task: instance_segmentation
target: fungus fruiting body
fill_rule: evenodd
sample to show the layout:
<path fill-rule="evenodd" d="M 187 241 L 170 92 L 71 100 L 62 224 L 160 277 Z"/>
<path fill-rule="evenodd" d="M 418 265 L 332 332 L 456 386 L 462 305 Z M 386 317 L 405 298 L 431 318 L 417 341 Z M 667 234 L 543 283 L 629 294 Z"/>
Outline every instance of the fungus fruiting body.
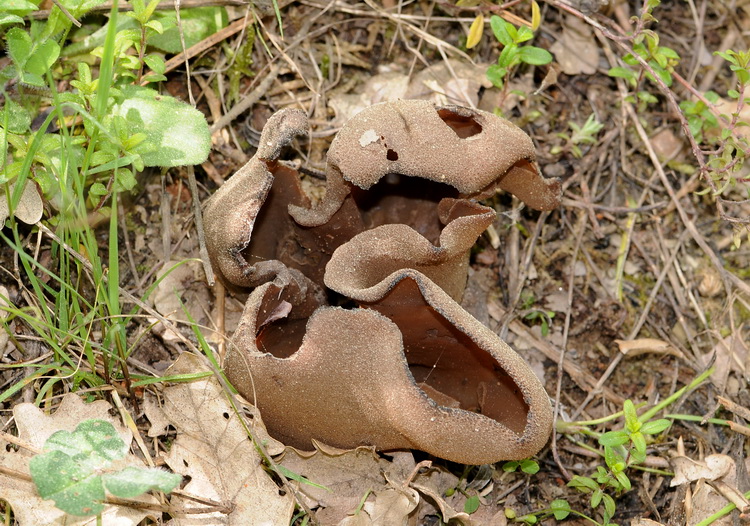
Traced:
<path fill-rule="evenodd" d="M 476 464 L 528 457 L 544 446 L 552 426 L 548 396 L 528 365 L 504 342 L 458 305 L 465 288 L 470 248 L 495 217 L 494 210 L 476 201 L 500 189 L 511 191 L 534 208 L 551 209 L 559 204 L 560 184 L 538 174 L 531 140 L 519 128 L 491 114 L 454 106 L 436 107 L 426 101 L 398 101 L 369 107 L 345 124 L 332 143 L 327 156 L 325 196 L 316 204 L 303 192 L 298 172 L 278 158 L 294 137 L 307 134 L 307 119 L 299 110 L 281 110 L 265 126 L 257 154 L 217 191 L 206 206 L 205 221 L 210 256 L 220 278 L 231 288 L 250 292 L 243 315 L 224 365 L 228 377 L 243 395 L 258 406 L 271 434 L 295 447 L 310 448 L 315 439 L 343 449 L 370 444 L 380 449 L 415 448 L 452 461 Z"/>

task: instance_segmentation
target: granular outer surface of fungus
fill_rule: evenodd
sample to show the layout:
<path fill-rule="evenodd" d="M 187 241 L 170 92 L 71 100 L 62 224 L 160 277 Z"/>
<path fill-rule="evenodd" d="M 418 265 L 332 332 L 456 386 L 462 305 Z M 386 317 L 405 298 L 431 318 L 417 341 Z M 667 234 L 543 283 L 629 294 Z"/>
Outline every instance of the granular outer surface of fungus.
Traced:
<path fill-rule="evenodd" d="M 460 307 L 472 244 L 494 220 L 495 212 L 477 201 L 499 190 L 510 191 L 532 207 L 549 211 L 560 203 L 560 182 L 540 176 L 530 138 L 521 129 L 491 114 L 455 106 L 437 107 L 428 102 L 404 100 L 376 105 L 361 112 L 342 127 L 328 151 L 325 196 L 315 205 L 302 189 L 299 173 L 279 157 L 294 138 L 307 134 L 307 118 L 298 110 L 283 110 L 273 115 L 264 129 L 257 154 L 216 192 L 206 205 L 205 222 L 210 257 L 220 279 L 233 290 L 249 293 L 243 315 L 225 362 L 226 375 L 240 392 L 259 408 L 270 433 L 290 446 L 312 450 L 314 440 L 344 449 L 368 444 L 382 450 L 414 448 L 454 462 L 477 464 L 529 457 L 545 445 L 553 420 L 548 396 L 530 368 L 514 350 Z"/>

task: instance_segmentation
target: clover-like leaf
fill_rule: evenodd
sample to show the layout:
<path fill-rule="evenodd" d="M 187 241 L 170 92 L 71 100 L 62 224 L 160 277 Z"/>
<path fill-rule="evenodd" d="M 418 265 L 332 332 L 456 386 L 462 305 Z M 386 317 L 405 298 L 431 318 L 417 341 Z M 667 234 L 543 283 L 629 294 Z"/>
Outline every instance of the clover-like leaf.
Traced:
<path fill-rule="evenodd" d="M 127 452 L 127 446 L 120 437 L 112 424 L 102 420 L 89 419 L 82 422 L 78 425 L 73 433 L 64 430 L 58 431 L 51 435 L 45 444 L 45 451 L 60 451 L 73 458 L 80 459 L 91 463 L 94 468 L 104 467 L 113 461 L 123 458 Z"/>
<path fill-rule="evenodd" d="M 182 476 L 155 468 L 128 467 L 118 472 L 108 473 L 102 476 L 103 482 L 107 490 L 115 496 L 123 498 L 132 498 L 151 490 L 159 490 L 167 493 L 173 490 L 182 480 Z"/>
<path fill-rule="evenodd" d="M 94 475 L 94 470 L 85 463 L 78 462 L 64 452 L 56 450 L 35 456 L 29 463 L 29 469 L 33 480 L 41 497 L 45 499 L 52 499 L 58 508 L 72 515 L 91 515 L 100 513 L 103 509 L 102 501 L 105 497 L 104 489 L 100 477 Z"/>

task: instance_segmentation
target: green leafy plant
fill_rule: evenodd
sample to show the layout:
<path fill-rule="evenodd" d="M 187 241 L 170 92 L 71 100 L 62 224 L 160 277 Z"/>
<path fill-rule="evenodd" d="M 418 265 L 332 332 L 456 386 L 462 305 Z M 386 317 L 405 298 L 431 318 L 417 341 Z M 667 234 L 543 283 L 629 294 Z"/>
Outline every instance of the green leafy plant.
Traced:
<path fill-rule="evenodd" d="M 643 3 L 640 15 L 632 18 L 635 28 L 632 38 L 632 52 L 625 55 L 622 60 L 627 65 L 623 67 L 614 67 L 609 70 L 609 76 L 624 78 L 634 89 L 638 86 L 643 76 L 653 82 L 656 74 L 666 86 L 672 86 L 674 67 L 679 63 L 680 57 L 673 49 L 660 45 L 658 32 L 645 28 L 645 24 L 658 21 L 653 15 L 653 10 L 660 5 L 661 0 L 648 0 Z M 650 71 L 645 71 L 639 67 L 642 60 L 650 66 Z"/>
<path fill-rule="evenodd" d="M 634 30 L 624 39 L 607 31 L 604 32 L 625 53 L 622 58 L 623 64 L 609 70 L 610 76 L 624 79 L 633 91 L 625 100 L 637 105 L 639 111 L 643 111 L 648 104 L 655 103 L 659 100 L 641 80 L 645 79 L 665 97 L 677 114 L 701 173 L 708 186 L 698 194 L 711 194 L 716 200 L 717 209 L 721 218 L 733 225 L 735 247 L 739 247 L 743 233 L 750 239 L 750 219 L 727 212 L 727 207 L 736 203 L 725 198 L 725 191 L 736 188 L 740 184 L 746 184 L 745 192 L 750 198 L 750 178 L 738 175 L 750 151 L 750 144 L 745 136 L 737 132 L 738 127 L 750 125 L 748 121 L 741 118 L 742 110 L 747 102 L 744 94 L 748 83 L 750 55 L 747 51 L 728 50 L 715 53 L 726 61 L 737 80 L 736 89 L 727 90 L 727 96 L 735 102 L 735 109 L 728 115 L 723 113 L 713 104 L 719 100 L 712 92 L 701 94 L 674 70 L 681 58 L 673 49 L 661 45 L 659 35 L 655 30 L 646 28 L 647 24 L 658 22 L 652 12 L 661 4 L 660 0 L 649 0 L 644 2 L 639 16 L 632 18 Z M 693 94 L 696 100 L 678 101 L 678 95 L 670 88 L 675 78 Z"/>
<path fill-rule="evenodd" d="M 510 461 L 503 464 L 502 468 L 504 472 L 514 472 L 520 469 L 524 473 L 531 475 L 536 474 L 540 468 L 538 464 L 535 460 L 531 459 L 526 459 L 518 461 Z"/>
<path fill-rule="evenodd" d="M 624 402 L 622 411 L 597 420 L 573 422 L 556 421 L 557 431 L 579 446 L 600 454 L 604 462 L 596 467 L 591 475 L 574 475 L 567 485 L 588 496 L 589 505 L 592 511 L 590 515 L 573 509 L 567 499 L 555 499 L 547 507 L 528 513 L 520 514 L 510 507 L 505 509 L 506 518 L 512 522 L 531 525 L 552 517 L 560 521 L 571 515 L 579 517 L 595 526 L 615 526 L 611 520 L 616 512 L 616 499 L 632 488 L 628 473 L 632 469 L 648 470 L 666 474 L 643 466 L 649 444 L 670 427 L 673 419 L 698 420 L 702 418 L 688 415 L 665 415 L 670 418 L 653 418 L 659 413 L 699 385 L 711 375 L 713 369 L 708 369 L 688 384 L 656 405 L 638 414 L 635 404 L 628 399 Z M 502 469 L 507 472 L 516 472 L 520 466 L 525 473 L 524 466 L 532 470 L 538 467 L 530 460 L 506 462 Z M 602 433 L 595 432 L 593 428 L 623 417 L 623 427 Z M 575 436 L 596 437 L 599 449 L 590 447 Z M 715 423 L 725 423 L 718 419 Z"/>
<path fill-rule="evenodd" d="M 549 333 L 549 329 L 553 319 L 555 316 L 555 312 L 550 310 L 542 309 L 535 307 L 536 299 L 534 295 L 527 291 L 522 292 L 520 310 L 522 319 L 526 320 L 532 323 L 539 323 L 541 327 L 542 336 L 546 337 Z"/>
<path fill-rule="evenodd" d="M 721 194 L 728 188 L 734 188 L 739 183 L 750 183 L 750 178 L 738 176 L 750 151 L 750 144 L 746 136 L 737 133 L 738 128 L 750 126 L 750 122 L 741 118 L 743 109 L 750 101 L 745 95 L 750 81 L 750 51 L 737 52 L 732 50 L 715 53 L 726 61 L 737 78 L 737 89 L 732 89 L 727 92 L 728 97 L 735 102 L 735 108 L 731 115 L 722 114 L 718 117 L 723 121 L 715 148 L 708 152 L 709 156 L 708 162 L 709 176 L 714 184 L 713 193 L 717 196 Z M 717 100 L 707 93 L 706 98 L 711 102 Z M 750 185 L 746 189 L 746 194 L 750 198 Z M 750 219 L 743 223 L 750 226 Z M 739 246 L 738 240 L 736 235 L 735 245 Z M 747 233 L 750 237 L 750 227 Z M 738 221 L 736 225 L 742 224 Z"/>
<path fill-rule="evenodd" d="M 553 57 L 547 50 L 530 45 L 521 45 L 535 38 L 531 28 L 524 26 L 517 27 L 494 14 L 489 21 L 496 40 L 504 46 L 495 64 L 489 66 L 486 73 L 487 77 L 496 87 L 505 90 L 509 79 L 514 70 L 521 64 L 538 65 L 544 65 L 550 63 Z"/>
<path fill-rule="evenodd" d="M 210 133 L 203 114 L 186 104 L 141 84 L 162 79 L 164 70 L 159 50 L 147 43 L 168 30 L 167 18 L 155 12 L 156 2 L 133 1 L 133 12 L 120 17 L 115 1 L 105 27 L 71 45 L 65 45 L 73 22 L 55 5 L 46 20 L 29 20 L 27 28 L 22 17 L 35 9 L 38 2 L 13 2 L 20 10 L 9 12 L 7 6 L 0 7 L 0 20 L 11 20 L 5 25 L 11 61 L 0 73 L 0 146 L 3 154 L 0 169 L 0 186 L 8 213 L 0 238 L 17 252 L 22 271 L 34 294 L 29 296 L 30 304 L 24 307 L 9 306 L 11 318 L 29 326 L 54 353 L 51 362 L 37 367 L 31 377 L 43 377 L 37 395 L 37 401 L 50 394 L 58 383 L 70 377 L 73 388 L 97 386 L 117 379 L 132 389 L 126 362 L 133 345 L 127 339 L 125 329 L 139 309 L 123 312 L 119 277 L 118 214 L 119 194 L 135 188 L 138 174 L 149 166 L 164 168 L 204 162 L 210 147 Z M 31 186 L 42 194 L 48 215 L 37 228 L 45 228 L 51 244 L 52 264 L 46 267 L 28 253 L 14 213 Z M 103 0 L 59 0 L 72 17 L 80 17 Z M 92 225 L 108 220 L 108 241 L 102 245 Z M 0 401 L 9 398 L 26 384 L 18 381 L 0 394 Z M 32 130 L 31 123 L 41 109 L 46 109 L 46 118 Z M 95 289 L 81 286 L 81 279 L 90 279 Z M 69 91 L 57 91 L 69 78 Z"/>
<path fill-rule="evenodd" d="M 120 469 L 113 469 L 112 463 L 124 458 L 128 450 L 127 444 L 120 438 L 112 424 L 102 420 L 89 419 L 80 423 L 73 432 L 57 431 L 45 441 L 44 452 L 32 458 L 29 466 L 32 478 L 41 497 L 54 500 L 56 507 L 69 514 L 79 516 L 100 515 L 104 508 L 105 490 L 115 497 L 133 498 L 151 490 L 158 490 L 168 493 L 180 484 L 182 476 L 158 469 L 130 466 Z"/>
<path fill-rule="evenodd" d="M 703 141 L 707 133 L 717 133 L 719 126 L 719 122 L 717 117 L 712 110 L 711 106 L 717 103 L 719 99 L 719 95 L 713 91 L 709 91 L 704 94 L 702 99 L 694 100 L 688 100 L 680 102 L 679 106 L 688 120 L 690 131 L 694 138 L 699 142 Z"/>
<path fill-rule="evenodd" d="M 550 153 L 558 154 L 564 151 L 570 151 L 575 158 L 581 158 L 583 154 L 580 145 L 586 144 L 590 145 L 596 143 L 596 137 L 603 127 L 603 124 L 598 121 L 593 113 L 592 113 L 581 127 L 573 121 L 568 122 L 571 133 L 560 132 L 556 135 L 566 141 L 565 145 L 552 148 Z"/>

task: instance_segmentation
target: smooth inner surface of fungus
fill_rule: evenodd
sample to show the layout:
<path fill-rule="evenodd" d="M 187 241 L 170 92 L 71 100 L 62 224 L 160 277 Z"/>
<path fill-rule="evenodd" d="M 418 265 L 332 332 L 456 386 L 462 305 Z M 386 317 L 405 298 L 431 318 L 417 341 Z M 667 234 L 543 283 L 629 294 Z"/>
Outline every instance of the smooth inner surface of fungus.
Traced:
<path fill-rule="evenodd" d="M 438 110 L 438 114 L 443 121 L 455 132 L 458 137 L 463 139 L 477 135 L 482 132 L 482 126 L 472 117 L 459 114 L 446 108 L 442 108 Z"/>
<path fill-rule="evenodd" d="M 527 423 L 529 408 L 518 386 L 489 353 L 482 349 L 463 332 L 457 328 L 425 301 L 416 283 L 410 278 L 400 280 L 383 299 L 375 303 L 363 305 L 379 312 L 393 321 L 400 329 L 403 339 L 406 358 L 411 372 L 417 384 L 424 384 L 428 387 L 423 390 L 439 404 L 446 406 L 455 399 L 461 409 L 479 413 L 501 423 L 516 433 L 522 436 Z M 433 390 L 440 394 L 433 394 Z"/>
<path fill-rule="evenodd" d="M 276 286 L 271 286 L 264 295 L 261 301 L 255 322 L 255 342 L 258 349 L 264 353 L 268 353 L 277 358 L 288 358 L 297 352 L 301 345 L 305 334 L 309 313 L 300 313 L 298 309 L 288 301 L 287 291 Z"/>
<path fill-rule="evenodd" d="M 351 202 L 345 202 L 327 223 L 318 227 L 309 228 L 298 225 L 288 213 L 289 204 L 306 208 L 310 207 L 310 200 L 301 187 L 299 172 L 280 163 L 270 162 L 268 168 L 274 179 L 263 206 L 254 222 L 252 235 L 249 243 L 242 253 L 243 258 L 251 265 L 268 260 L 279 260 L 289 267 L 299 270 L 314 281 L 320 281 L 330 256 L 336 248 L 364 229 L 359 214 Z"/>

